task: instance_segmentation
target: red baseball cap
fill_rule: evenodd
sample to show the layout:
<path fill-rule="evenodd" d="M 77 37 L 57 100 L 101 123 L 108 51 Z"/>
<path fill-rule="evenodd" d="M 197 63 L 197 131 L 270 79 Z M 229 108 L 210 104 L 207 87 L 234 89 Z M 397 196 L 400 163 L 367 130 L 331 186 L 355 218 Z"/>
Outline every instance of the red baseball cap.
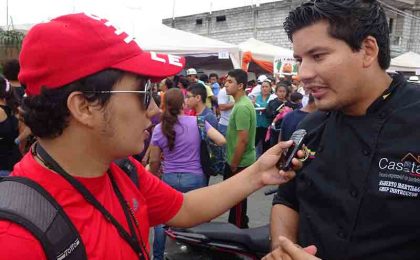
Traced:
<path fill-rule="evenodd" d="M 41 87 L 58 88 L 85 77 L 106 69 L 112 68 L 148 77 L 155 80 L 176 74 L 181 71 L 185 64 L 185 59 L 177 56 L 143 51 L 130 35 L 114 27 L 109 21 L 90 14 L 80 13 L 61 16 L 48 22 L 35 25 L 28 33 L 24 39 L 20 56 L 20 66 L 19 81 L 26 86 L 26 94 L 31 95 L 36 95 L 40 93 Z"/>

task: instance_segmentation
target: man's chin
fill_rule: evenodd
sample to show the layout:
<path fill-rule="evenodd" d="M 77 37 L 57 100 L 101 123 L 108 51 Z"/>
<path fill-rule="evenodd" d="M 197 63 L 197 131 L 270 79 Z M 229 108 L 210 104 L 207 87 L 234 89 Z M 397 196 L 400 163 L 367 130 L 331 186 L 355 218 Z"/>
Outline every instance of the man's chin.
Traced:
<path fill-rule="evenodd" d="M 323 111 L 329 111 L 336 110 L 336 106 L 335 105 L 330 103 L 325 100 L 316 100 L 315 98 L 315 104 L 318 110 Z"/>

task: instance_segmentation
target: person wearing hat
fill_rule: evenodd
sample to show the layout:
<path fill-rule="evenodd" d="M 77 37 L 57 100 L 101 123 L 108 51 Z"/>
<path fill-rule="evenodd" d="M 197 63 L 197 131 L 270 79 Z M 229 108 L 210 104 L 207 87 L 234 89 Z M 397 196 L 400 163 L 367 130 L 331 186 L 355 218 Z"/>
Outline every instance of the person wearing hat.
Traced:
<path fill-rule="evenodd" d="M 198 79 L 197 72 L 194 68 L 191 68 L 186 71 L 187 77 L 191 84 L 198 83 L 202 84 L 206 89 L 207 95 L 206 101 L 205 103 L 207 107 L 211 109 L 212 107 L 212 100 L 214 96 L 213 92 L 210 86 L 209 86 L 204 82 L 202 80 Z"/>
<path fill-rule="evenodd" d="M 274 166 L 283 150 L 292 143 L 283 143 L 273 148 L 256 163 L 241 173 L 225 182 L 184 194 L 173 189 L 148 172 L 141 164 L 129 157 L 137 172 L 138 186 L 112 161 L 140 152 L 143 148 L 146 129 L 150 126 L 150 118 L 159 111 L 151 96 L 150 79 L 156 81 L 179 72 L 186 61 L 180 57 L 143 51 L 129 35 L 116 28 L 108 21 L 96 16 L 81 13 L 62 16 L 34 26 L 25 37 L 20 54 L 21 69 L 18 80 L 26 87 L 26 94 L 22 106 L 24 121 L 39 140 L 15 167 L 11 175 L 35 182 L 47 192 L 63 210 L 80 235 L 80 239 L 64 252 L 66 259 L 82 246 L 88 259 L 149 259 L 149 227 L 164 223 L 173 226 L 184 227 L 193 226 L 216 217 L 256 190 L 268 184 L 282 184 L 295 175 L 293 171 L 286 172 L 280 171 Z M 47 254 L 42 243 L 19 222 L 2 219 L 0 223 L 2 249 L 0 253 L 0 259 L 47 259 Z M 36 203 L 31 210 L 41 215 L 40 222 L 44 219 Z M 6 197 L 0 197 L 1 205 L 10 204 Z M 223 200 L 213 194 L 224 194 Z M 295 167 L 301 164 L 295 159 Z"/>
<path fill-rule="evenodd" d="M 252 92 L 248 94 L 248 97 L 252 98 L 250 99 L 255 99 L 257 96 L 261 94 L 261 86 L 264 81 L 268 80 L 268 77 L 266 75 L 262 74 L 257 79 L 257 85 L 250 91 Z"/>

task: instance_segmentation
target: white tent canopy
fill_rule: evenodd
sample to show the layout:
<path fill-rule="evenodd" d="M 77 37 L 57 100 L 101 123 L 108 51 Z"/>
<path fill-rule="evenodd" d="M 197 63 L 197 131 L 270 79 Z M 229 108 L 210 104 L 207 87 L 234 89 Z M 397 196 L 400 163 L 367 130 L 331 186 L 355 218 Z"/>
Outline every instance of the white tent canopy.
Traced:
<path fill-rule="evenodd" d="M 130 26 L 126 27 L 130 30 L 124 30 L 135 38 L 141 48 L 146 51 L 156 51 L 154 52 L 185 56 L 202 57 L 216 56 L 217 57 L 224 57 L 224 59 L 230 59 L 234 68 L 240 68 L 240 51 L 238 46 L 199 35 L 188 32 L 175 29 L 162 24 L 147 24 L 147 21 L 139 20 Z M 28 25 L 15 26 L 15 29 L 23 30 L 26 33 L 34 24 L 26 24 Z"/>
<path fill-rule="evenodd" d="M 272 62 L 275 58 L 276 57 L 293 57 L 293 52 L 292 50 L 277 46 L 273 45 L 257 40 L 253 38 L 249 38 L 249 39 L 244 42 L 243 42 L 238 45 L 240 49 L 242 54 L 245 52 L 251 52 L 254 59 L 256 59 L 268 61 Z"/>
<path fill-rule="evenodd" d="M 420 71 L 420 54 L 419 54 L 412 52 L 407 52 L 391 60 L 391 65 L 389 69 L 395 71 L 399 71 L 416 72 Z"/>
<path fill-rule="evenodd" d="M 236 69 L 240 67 L 239 56 L 239 48 L 235 45 L 227 43 L 195 34 L 175 29 L 162 24 L 159 24 L 151 27 L 143 26 L 140 28 L 136 28 L 134 35 L 137 41 L 143 50 L 150 51 L 154 51 L 160 53 L 165 53 L 177 55 L 201 57 L 216 56 L 226 56 L 231 59 L 233 65 Z"/>

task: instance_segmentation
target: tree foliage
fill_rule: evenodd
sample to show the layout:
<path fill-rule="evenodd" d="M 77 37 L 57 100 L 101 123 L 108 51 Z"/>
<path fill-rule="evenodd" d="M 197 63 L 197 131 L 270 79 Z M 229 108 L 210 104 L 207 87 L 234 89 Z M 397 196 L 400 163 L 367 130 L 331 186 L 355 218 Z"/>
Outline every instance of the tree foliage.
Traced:
<path fill-rule="evenodd" d="M 24 37 L 25 36 L 23 32 L 15 30 L 4 30 L 0 28 L 0 45 L 17 47 L 20 48 L 22 41 Z"/>

